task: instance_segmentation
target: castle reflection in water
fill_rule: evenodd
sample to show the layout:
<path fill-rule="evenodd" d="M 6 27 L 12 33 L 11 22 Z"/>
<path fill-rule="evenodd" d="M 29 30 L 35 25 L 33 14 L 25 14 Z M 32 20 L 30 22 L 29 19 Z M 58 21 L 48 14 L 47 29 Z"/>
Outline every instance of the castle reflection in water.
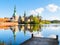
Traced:
<path fill-rule="evenodd" d="M 39 31 L 41 29 L 41 25 L 39 25 L 27 24 L 28 25 L 23 25 L 13 26 L 9 28 L 14 32 L 21 31 L 22 30 L 26 31 L 27 30 L 31 32 L 35 31 Z"/>
<path fill-rule="evenodd" d="M 14 40 L 16 36 L 16 33 L 20 31 L 24 31 L 24 33 L 27 31 L 31 32 L 31 33 L 35 31 L 40 32 L 41 30 L 41 25 L 35 24 L 25 24 L 16 26 L 7 27 L 9 26 L 3 27 L 5 26 L 1 27 L 0 28 L 1 29 L 8 30 L 9 29 L 13 32 L 14 36 Z"/>
<path fill-rule="evenodd" d="M 1 31 L 5 30 L 9 30 L 10 29 L 11 30 L 13 34 L 14 40 L 16 40 L 16 34 L 21 31 L 23 31 L 25 35 L 26 31 L 32 32 L 31 33 L 35 31 L 40 32 L 41 30 L 41 25 L 35 24 L 37 25 L 31 24 L 22 24 L 24 25 L 12 26 L 8 27 L 10 26 L 0 26 L 0 30 L 3 30 Z M 6 43 L 4 41 L 1 43 L 0 44 L 4 44 L 3 45 Z"/>
<path fill-rule="evenodd" d="M 24 31 L 24 33 L 27 31 L 31 32 L 31 33 L 35 31 L 40 32 L 41 30 L 41 25 L 37 25 L 36 23 L 36 25 L 32 24 L 25 24 L 27 25 L 23 25 L 13 26 L 9 28 L 12 30 L 12 31 L 14 35 L 14 39 L 16 37 L 16 33 L 20 31 Z"/>

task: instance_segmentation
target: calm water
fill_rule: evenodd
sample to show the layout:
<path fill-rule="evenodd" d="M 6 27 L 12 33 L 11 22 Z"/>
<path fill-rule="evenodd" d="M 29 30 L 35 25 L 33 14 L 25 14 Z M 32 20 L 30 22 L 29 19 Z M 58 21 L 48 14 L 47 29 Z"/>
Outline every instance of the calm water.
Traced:
<path fill-rule="evenodd" d="M 37 36 L 50 38 L 55 38 L 55 35 L 58 35 L 59 37 L 58 41 L 59 39 L 59 45 L 60 45 L 60 24 L 48 24 L 50 25 L 46 24 L 48 25 L 22 25 L 10 27 L 0 27 L 0 43 L 3 43 L 7 45 L 11 44 L 12 45 L 18 45 L 22 43 L 32 37 L 31 36 L 32 32 L 34 35 L 35 36 L 39 37 Z"/>

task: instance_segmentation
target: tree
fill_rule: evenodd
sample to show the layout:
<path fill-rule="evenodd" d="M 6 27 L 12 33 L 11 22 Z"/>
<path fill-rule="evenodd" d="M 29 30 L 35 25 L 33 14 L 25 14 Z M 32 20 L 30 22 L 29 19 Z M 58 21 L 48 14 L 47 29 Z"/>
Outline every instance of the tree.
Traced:
<path fill-rule="evenodd" d="M 39 24 L 40 23 L 38 18 L 36 16 L 34 17 L 33 18 L 33 23 L 35 24 Z"/>

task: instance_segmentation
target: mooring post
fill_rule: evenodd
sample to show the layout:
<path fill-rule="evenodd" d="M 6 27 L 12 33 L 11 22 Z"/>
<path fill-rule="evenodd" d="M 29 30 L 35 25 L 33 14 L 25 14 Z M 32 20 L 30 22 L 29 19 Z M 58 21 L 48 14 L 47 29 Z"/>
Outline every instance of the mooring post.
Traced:
<path fill-rule="evenodd" d="M 56 35 L 56 40 L 58 40 L 58 35 Z"/>
<path fill-rule="evenodd" d="M 32 37 L 33 39 L 33 35 L 32 33 Z"/>

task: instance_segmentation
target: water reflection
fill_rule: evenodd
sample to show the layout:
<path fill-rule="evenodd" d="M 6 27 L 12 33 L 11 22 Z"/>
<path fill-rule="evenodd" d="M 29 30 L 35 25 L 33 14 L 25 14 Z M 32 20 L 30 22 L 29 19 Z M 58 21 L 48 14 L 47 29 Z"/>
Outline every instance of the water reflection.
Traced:
<path fill-rule="evenodd" d="M 20 31 L 23 31 L 25 35 L 26 31 L 33 32 L 35 31 L 36 33 L 36 31 L 39 32 L 41 31 L 41 25 L 33 25 L 27 24 L 29 25 L 21 25 L 10 27 L 10 28 L 12 31 L 14 35 L 14 40 L 16 37 L 16 33 Z"/>
<path fill-rule="evenodd" d="M 35 24 L 37 25 L 31 24 L 27 24 L 25 25 L 21 25 L 8 27 L 7 26 L 5 27 L 0 27 L 0 45 L 2 44 L 6 45 L 4 44 L 8 45 L 12 45 L 11 44 L 13 45 L 17 44 L 18 45 L 22 43 L 32 37 L 31 36 L 32 32 L 34 35 L 35 36 L 39 37 L 37 36 L 44 37 L 55 37 L 55 35 L 58 35 L 59 37 L 59 42 L 60 40 L 60 34 L 59 36 L 60 31 L 59 33 L 60 29 L 59 31 L 60 27 L 57 25 L 41 25 Z"/>
<path fill-rule="evenodd" d="M 19 30 L 25 30 L 23 31 L 29 30 L 31 32 L 35 31 L 39 31 L 41 29 L 41 25 L 37 25 L 29 24 L 27 25 L 20 25 L 18 26 Z"/>

